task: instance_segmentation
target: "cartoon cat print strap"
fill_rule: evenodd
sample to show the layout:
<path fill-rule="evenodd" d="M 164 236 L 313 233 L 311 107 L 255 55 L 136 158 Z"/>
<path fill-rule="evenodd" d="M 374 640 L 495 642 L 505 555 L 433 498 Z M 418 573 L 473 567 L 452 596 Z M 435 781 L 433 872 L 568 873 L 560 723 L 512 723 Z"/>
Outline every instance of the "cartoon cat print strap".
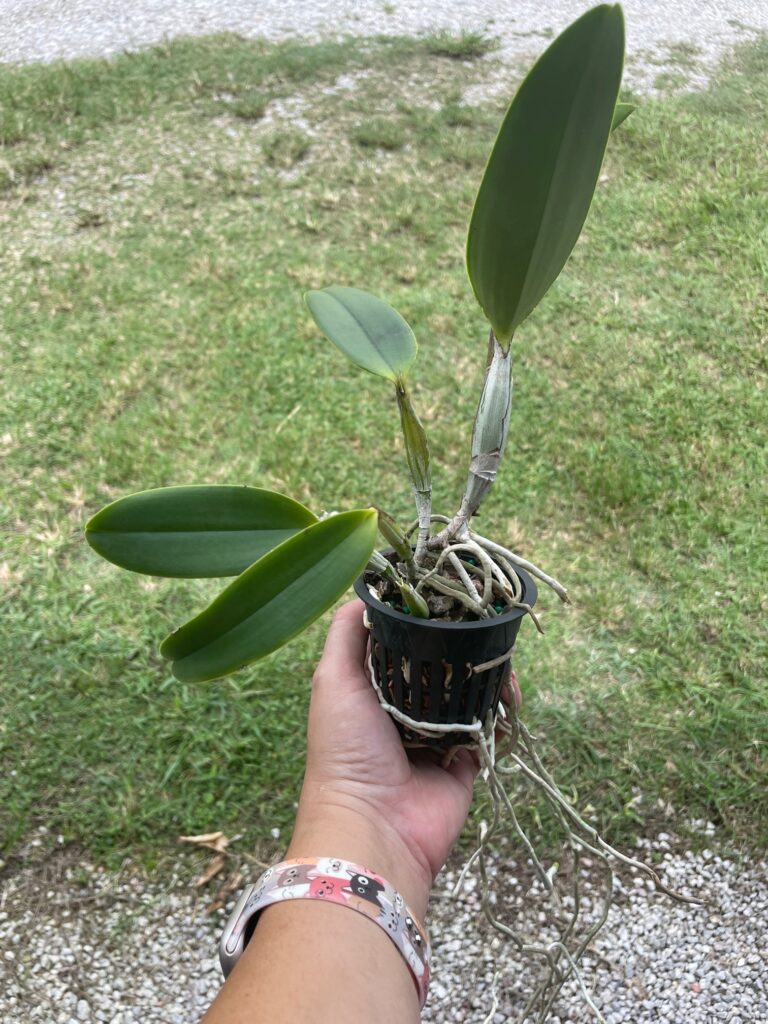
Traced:
<path fill-rule="evenodd" d="M 401 895 L 383 878 L 361 866 L 336 858 L 323 857 L 315 859 L 300 859 L 282 862 L 267 869 L 258 880 L 244 891 L 228 922 L 220 943 L 220 961 L 225 977 L 229 974 L 251 937 L 259 914 L 267 906 L 289 899 L 322 899 L 348 907 L 368 917 L 385 930 L 397 947 L 413 974 L 422 1008 L 426 1001 L 429 978 L 430 948 L 426 932 L 406 906 Z"/>

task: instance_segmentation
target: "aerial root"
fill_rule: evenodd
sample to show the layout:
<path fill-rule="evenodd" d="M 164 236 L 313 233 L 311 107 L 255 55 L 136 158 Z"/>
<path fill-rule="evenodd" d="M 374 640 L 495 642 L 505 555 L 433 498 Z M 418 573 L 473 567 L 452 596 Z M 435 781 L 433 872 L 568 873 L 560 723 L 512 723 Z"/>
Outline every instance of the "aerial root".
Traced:
<path fill-rule="evenodd" d="M 482 912 L 491 927 L 511 942 L 520 955 L 539 964 L 540 975 L 518 1019 L 518 1024 L 546 1024 L 564 985 L 572 979 L 597 1022 L 606 1022 L 579 969 L 581 959 L 606 922 L 613 900 L 616 863 L 645 874 L 658 890 L 676 901 L 699 905 L 704 901 L 670 890 L 652 867 L 613 848 L 576 810 L 558 787 L 543 763 L 532 734 L 517 715 L 513 702 L 501 704 L 495 719 L 490 712 L 484 725 L 477 720 L 469 724 L 432 723 L 415 720 L 389 703 L 376 680 L 372 656 L 368 661 L 372 685 L 383 708 L 397 721 L 415 734 L 430 740 L 453 732 L 466 735 L 466 744 L 477 750 L 480 762 L 480 776 L 488 788 L 492 809 L 492 821 L 479 824 L 476 848 L 465 863 L 451 895 L 456 899 L 470 873 L 478 869 Z M 491 901 L 492 889 L 487 862 L 494 843 L 504 824 L 510 824 L 532 867 L 547 916 L 544 938 L 528 937 L 500 918 Z M 531 786 L 545 799 L 564 835 L 564 845 L 571 858 L 569 886 L 559 877 L 557 863 L 546 869 L 516 813 L 515 802 Z M 586 854 L 600 867 L 603 879 L 599 910 L 589 921 L 584 918 L 581 891 L 582 857 Z M 492 1006 L 484 1024 L 490 1024 L 498 1009 L 500 971 L 495 973 L 491 991 Z M 492 663 L 475 667 L 476 672 L 492 667 Z M 515 783 L 510 792 L 505 784 L 505 779 Z"/>

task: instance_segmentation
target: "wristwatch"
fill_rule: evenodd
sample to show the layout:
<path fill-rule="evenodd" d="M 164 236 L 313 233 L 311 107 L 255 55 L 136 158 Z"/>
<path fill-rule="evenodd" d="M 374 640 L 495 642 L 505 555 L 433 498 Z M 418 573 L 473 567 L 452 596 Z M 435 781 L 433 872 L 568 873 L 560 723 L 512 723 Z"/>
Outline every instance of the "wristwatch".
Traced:
<path fill-rule="evenodd" d="M 242 893 L 227 922 L 219 944 L 219 955 L 221 967 L 225 978 L 227 977 L 242 954 L 255 929 L 258 917 L 258 905 L 257 884 L 250 884 Z"/>

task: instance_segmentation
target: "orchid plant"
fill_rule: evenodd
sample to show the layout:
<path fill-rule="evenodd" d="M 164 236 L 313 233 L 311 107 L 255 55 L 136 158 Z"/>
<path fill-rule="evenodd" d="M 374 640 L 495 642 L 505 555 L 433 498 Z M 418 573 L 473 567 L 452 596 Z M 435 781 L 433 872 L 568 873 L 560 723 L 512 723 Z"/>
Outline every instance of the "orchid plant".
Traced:
<path fill-rule="evenodd" d="M 203 681 L 228 674 L 270 653 L 301 632 L 339 598 L 366 566 L 373 570 L 400 609 L 418 617 L 491 618 L 523 601 L 515 566 L 522 566 L 567 599 L 566 591 L 555 579 L 503 546 L 474 532 L 471 521 L 493 486 L 506 447 L 512 400 L 512 349 L 519 328 L 556 279 L 576 243 L 591 204 L 610 133 L 633 110 L 618 101 L 624 53 L 623 15 L 619 6 L 600 5 L 587 12 L 556 38 L 525 77 L 501 124 L 470 217 L 466 258 L 469 281 L 489 328 L 486 371 L 473 428 L 466 488 L 453 517 L 432 512 L 431 462 L 427 435 L 414 407 L 408 376 L 418 353 L 414 333 L 401 315 L 382 300 L 357 288 L 333 286 L 306 293 L 307 306 L 318 327 L 354 364 L 394 386 L 417 517 L 411 528 L 401 529 L 383 509 L 365 508 L 318 516 L 291 497 L 249 485 L 164 487 L 128 495 L 103 508 L 86 524 L 87 541 L 101 556 L 126 569 L 155 576 L 186 578 L 236 577 L 205 610 L 167 637 L 160 648 L 179 680 Z M 386 558 L 376 547 L 379 533 L 395 554 Z"/>

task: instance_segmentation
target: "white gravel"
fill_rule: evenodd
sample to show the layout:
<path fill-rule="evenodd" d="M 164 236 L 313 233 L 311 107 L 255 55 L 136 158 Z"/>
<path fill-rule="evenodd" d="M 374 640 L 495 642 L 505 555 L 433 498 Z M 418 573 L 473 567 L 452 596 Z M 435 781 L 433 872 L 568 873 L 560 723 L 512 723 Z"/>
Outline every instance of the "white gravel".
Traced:
<path fill-rule="evenodd" d="M 65 853 L 17 870 L 0 889 L 0 1019 L 5 1024 L 75 1024 L 82 1021 L 192 1024 L 204 1012 L 221 984 L 215 944 L 226 911 L 205 916 L 203 899 L 180 877 L 190 875 L 189 861 L 157 881 L 129 872 L 113 875 L 86 863 L 73 862 Z M 652 849 L 663 854 L 660 869 L 666 883 L 690 894 L 705 895 L 710 903 L 703 909 L 680 905 L 650 891 L 646 881 L 627 873 L 605 930 L 584 962 L 584 980 L 609 1024 L 715 1024 L 767 1024 L 768 1012 L 768 863 L 740 863 L 718 855 L 714 846 L 698 855 L 665 853 L 669 837 L 661 834 L 654 843 L 643 842 L 645 857 Z M 491 1006 L 491 981 L 495 971 L 501 972 L 499 1007 L 492 1024 L 512 1024 L 534 977 L 529 966 L 520 963 L 514 949 L 490 933 L 481 916 L 477 884 L 471 877 L 458 901 L 447 897 L 457 874 L 447 870 L 438 882 L 432 904 L 430 930 L 434 951 L 434 973 L 425 1022 L 482 1024 Z M 529 896 L 528 869 L 507 857 L 493 870 L 497 909 L 520 930 L 536 935 L 542 906 Z M 565 992 L 549 1024 L 578 1024 L 595 1019 L 573 986 Z"/>
<path fill-rule="evenodd" d="M 464 0 L 460 3 L 428 0 L 227 0 L 131 0 L 7 0 L 0 0 L 0 62 L 34 61 L 83 56 L 105 56 L 155 43 L 167 37 L 227 31 L 277 40 L 297 35 L 313 39 L 329 35 L 416 34 L 439 29 L 484 31 L 501 39 L 504 62 L 539 51 L 552 33 L 557 32 L 594 3 L 590 0 Z M 679 65 L 670 47 L 682 43 L 692 45 L 700 81 L 732 44 L 758 30 L 768 30 L 768 0 L 624 0 L 628 39 L 627 80 L 638 88 L 649 88 L 656 74 L 665 67 Z"/>
<path fill-rule="evenodd" d="M 647 859 L 652 850 L 664 856 L 657 868 L 666 885 L 687 895 L 704 896 L 708 905 L 699 907 L 676 903 L 654 891 L 652 883 L 631 871 L 622 877 L 605 927 L 581 963 L 586 988 L 609 1024 L 720 1024 L 767 1024 L 768 1012 L 768 863 L 740 864 L 707 848 L 700 855 L 663 853 L 670 837 L 662 833 L 655 842 L 639 841 L 639 856 Z M 516 1023 L 536 975 L 511 944 L 498 939 L 480 918 L 480 896 L 472 878 L 459 904 L 447 900 L 438 905 L 432 928 L 435 970 L 431 1002 L 424 1019 L 438 1023 L 484 1024 L 488 1017 L 492 976 L 499 971 L 499 1007 L 492 1024 Z M 496 914 L 532 940 L 541 934 L 541 904 L 529 895 L 529 885 L 516 880 L 520 869 L 515 861 L 508 859 L 492 870 Z M 596 1019 L 574 983 L 566 985 L 548 1024 L 579 1024 Z M 587 882 L 583 902 L 586 913 L 598 913 L 596 892 Z M 447 872 L 441 887 L 447 895 L 455 876 Z"/>

